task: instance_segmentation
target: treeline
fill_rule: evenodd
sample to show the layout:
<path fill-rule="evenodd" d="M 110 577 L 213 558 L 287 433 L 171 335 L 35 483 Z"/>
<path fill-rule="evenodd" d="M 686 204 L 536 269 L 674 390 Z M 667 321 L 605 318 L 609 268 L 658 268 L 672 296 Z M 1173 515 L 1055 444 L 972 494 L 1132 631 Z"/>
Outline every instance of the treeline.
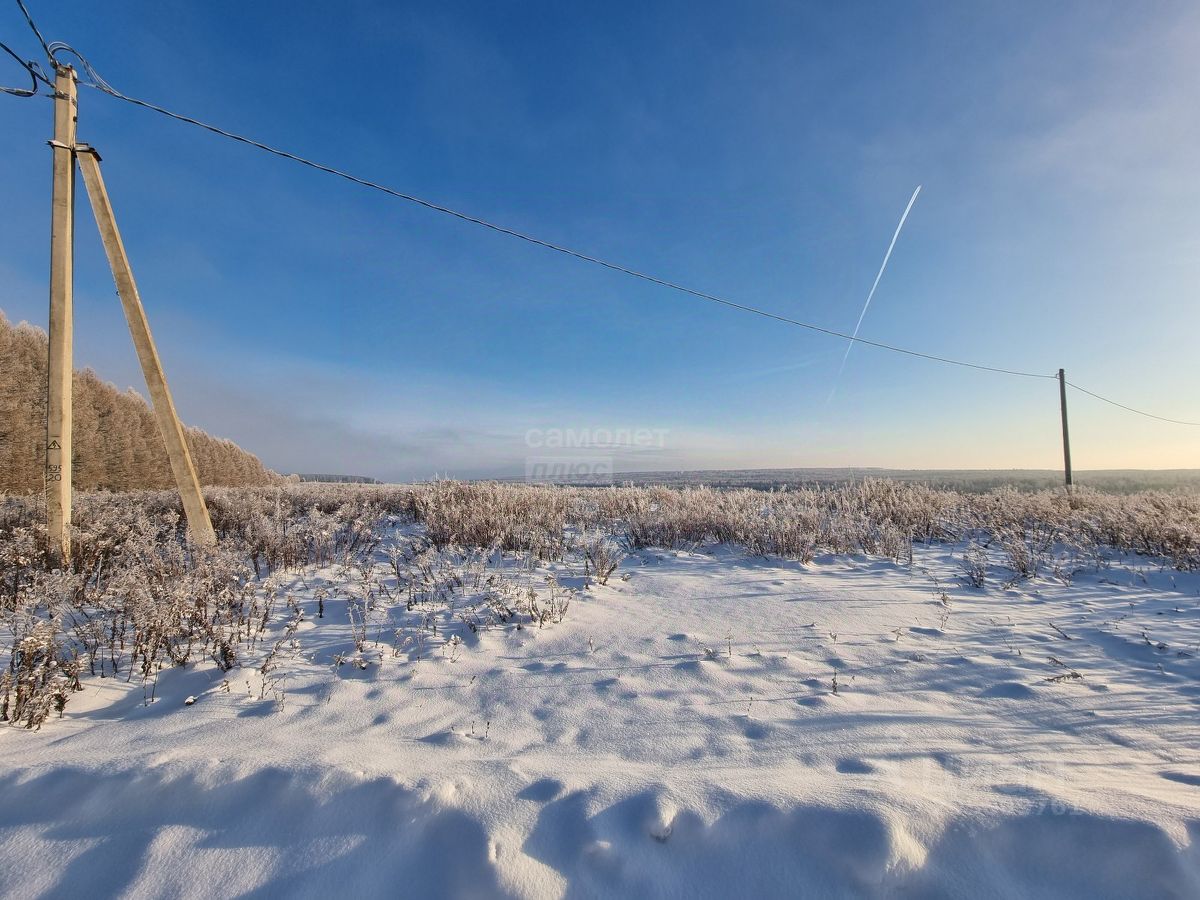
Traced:
<path fill-rule="evenodd" d="M 73 421 L 74 486 L 78 490 L 125 490 L 173 488 L 175 483 L 154 414 L 144 398 L 132 389 L 124 393 L 88 369 L 74 373 Z M 45 400 L 47 377 L 48 339 L 43 331 L 25 323 L 13 326 L 0 311 L 0 493 L 31 493 L 42 490 L 46 435 Z M 270 484 L 281 479 L 255 456 L 228 440 L 213 437 L 198 428 L 186 428 L 188 442 L 203 485 L 249 486 Z"/>
<path fill-rule="evenodd" d="M 312 482 L 317 483 L 334 483 L 367 484 L 377 485 L 384 483 L 372 477 L 359 475 L 347 475 L 300 473 L 295 476 L 295 480 L 304 483 Z"/>

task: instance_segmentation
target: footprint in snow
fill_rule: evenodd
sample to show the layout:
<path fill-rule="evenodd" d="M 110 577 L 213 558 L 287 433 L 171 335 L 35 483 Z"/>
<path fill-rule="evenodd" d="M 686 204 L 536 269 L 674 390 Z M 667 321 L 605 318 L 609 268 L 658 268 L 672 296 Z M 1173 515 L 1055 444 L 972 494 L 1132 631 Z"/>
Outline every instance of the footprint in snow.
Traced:
<path fill-rule="evenodd" d="M 868 774 L 875 771 L 875 767 L 866 761 L 858 758 L 851 757 L 838 760 L 836 764 L 836 769 L 839 773 L 846 774 Z"/>
<path fill-rule="evenodd" d="M 756 722 L 750 722 L 745 725 L 743 729 L 743 733 L 745 737 L 751 740 L 760 740 L 768 736 L 770 732 L 769 728 L 764 724 Z"/>
<path fill-rule="evenodd" d="M 980 692 L 979 696 L 987 698 L 1014 699 L 1019 700 L 1031 698 L 1035 696 L 1034 690 L 1025 684 L 1018 682 L 1000 682 Z"/>
<path fill-rule="evenodd" d="M 556 779 L 547 777 L 531 783 L 521 790 L 516 796 L 520 799 L 541 803 L 546 803 L 556 798 L 562 791 L 564 787 L 563 783 Z"/>
<path fill-rule="evenodd" d="M 451 730 L 445 731 L 435 732 L 419 738 L 418 741 L 436 746 L 446 746 L 461 743 L 462 736 Z"/>
<path fill-rule="evenodd" d="M 1196 774 L 1173 771 L 1160 772 L 1161 777 L 1176 782 L 1196 787 L 1200 787 L 1200 774 Z"/>
<path fill-rule="evenodd" d="M 797 705 L 815 709 L 827 706 L 829 702 L 825 696 L 818 695 L 799 698 L 795 701 Z"/>

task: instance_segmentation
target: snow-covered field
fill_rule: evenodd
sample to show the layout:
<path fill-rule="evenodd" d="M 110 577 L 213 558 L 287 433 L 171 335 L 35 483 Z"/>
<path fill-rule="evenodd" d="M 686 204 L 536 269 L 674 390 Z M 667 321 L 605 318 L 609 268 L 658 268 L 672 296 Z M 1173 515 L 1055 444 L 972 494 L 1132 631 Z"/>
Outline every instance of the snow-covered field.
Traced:
<path fill-rule="evenodd" d="M 212 661 L 164 669 L 155 684 L 94 676 L 41 731 L 0 728 L 0 894 L 6 897 L 60 896 L 745 897 L 803 896 L 1200 897 L 1200 573 L 1180 573 L 1132 555 L 1067 579 L 1044 577 L 1004 586 L 1008 573 L 995 564 L 982 590 L 963 583 L 961 546 L 916 546 L 911 565 L 859 556 L 819 556 L 808 566 L 715 544 L 684 551 L 642 550 L 627 557 L 606 585 L 588 582 L 577 558 L 541 565 L 515 555 L 399 559 L 426 572 L 407 587 L 399 583 L 387 550 L 406 547 L 422 526 L 396 524 L 375 553 L 375 567 L 308 567 L 276 577 L 277 611 L 264 639 L 227 674 Z M 533 588 L 545 623 L 514 612 Z"/>

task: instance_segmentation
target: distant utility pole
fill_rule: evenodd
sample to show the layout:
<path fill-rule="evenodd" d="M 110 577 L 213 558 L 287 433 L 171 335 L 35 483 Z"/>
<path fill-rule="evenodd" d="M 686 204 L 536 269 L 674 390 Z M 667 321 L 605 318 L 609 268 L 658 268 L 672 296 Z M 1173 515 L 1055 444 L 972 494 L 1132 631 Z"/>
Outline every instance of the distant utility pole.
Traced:
<path fill-rule="evenodd" d="M 1060 389 L 1060 402 L 1064 460 L 1065 484 L 1067 491 L 1071 490 L 1073 483 L 1069 437 L 1065 374 L 1064 369 L 1060 368 L 1057 375 Z"/>
<path fill-rule="evenodd" d="M 75 163 L 79 164 L 149 392 L 153 408 L 183 505 L 192 542 L 209 547 L 217 542 L 184 431 L 176 412 L 99 167 L 100 157 L 91 147 L 76 142 L 77 100 L 74 68 L 60 65 L 56 69 L 54 160 L 53 172 L 46 466 L 45 472 L 49 547 L 52 562 L 65 567 L 70 563 L 70 539 L 72 492 L 72 376 L 73 315 L 72 302 Z"/>
<path fill-rule="evenodd" d="M 73 67 L 59 65 L 56 69 L 53 165 L 48 379 L 45 483 L 49 548 L 52 559 L 63 566 L 69 565 L 72 491 L 73 280 L 74 178 L 77 113 L 76 78 Z"/>

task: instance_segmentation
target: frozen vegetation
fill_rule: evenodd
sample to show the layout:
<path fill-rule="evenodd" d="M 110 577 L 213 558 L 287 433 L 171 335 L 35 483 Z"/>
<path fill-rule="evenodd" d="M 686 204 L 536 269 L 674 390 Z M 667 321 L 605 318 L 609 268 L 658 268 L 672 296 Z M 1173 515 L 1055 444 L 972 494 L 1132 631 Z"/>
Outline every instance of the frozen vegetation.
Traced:
<path fill-rule="evenodd" d="M 203 553 L 184 545 L 177 498 L 170 493 L 92 494 L 79 497 L 70 569 L 47 570 L 36 500 L 0 500 L 0 760 L 0 894 L 7 896 L 327 896 L 334 893 L 417 896 L 965 896 L 1192 897 L 1200 890 L 1200 497 L 1185 493 L 960 493 L 872 480 L 847 487 L 767 492 L 697 488 L 566 488 L 445 482 L 417 486 L 300 485 L 208 491 L 219 548 Z"/>

